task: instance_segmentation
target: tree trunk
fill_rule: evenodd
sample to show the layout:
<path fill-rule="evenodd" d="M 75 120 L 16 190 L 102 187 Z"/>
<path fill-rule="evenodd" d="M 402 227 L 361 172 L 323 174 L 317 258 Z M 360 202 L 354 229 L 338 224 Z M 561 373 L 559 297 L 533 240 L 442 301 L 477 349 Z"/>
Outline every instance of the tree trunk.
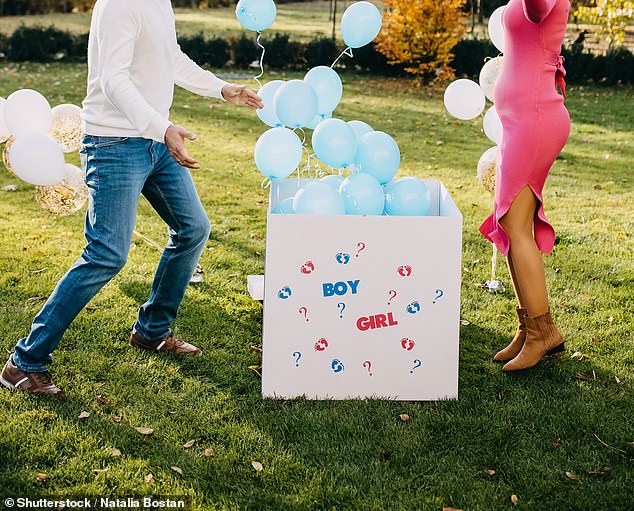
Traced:
<path fill-rule="evenodd" d="M 484 17 L 482 9 L 482 2 L 481 0 L 477 0 L 477 6 L 478 22 L 479 24 L 483 24 L 484 22 Z"/>
<path fill-rule="evenodd" d="M 332 16 L 333 21 L 332 34 L 332 38 L 335 39 L 336 37 L 336 32 L 337 12 L 337 0 L 333 0 L 333 18 Z"/>

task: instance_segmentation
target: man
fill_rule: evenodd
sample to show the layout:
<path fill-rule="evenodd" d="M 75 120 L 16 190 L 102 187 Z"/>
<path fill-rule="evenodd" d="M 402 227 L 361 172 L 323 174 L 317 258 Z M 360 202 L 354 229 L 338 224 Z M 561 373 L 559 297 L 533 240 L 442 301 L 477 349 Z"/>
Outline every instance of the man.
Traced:
<path fill-rule="evenodd" d="M 170 328 L 210 232 L 209 223 L 188 169 L 199 168 L 199 163 L 188 154 L 184 142 L 197 137 L 168 119 L 175 84 L 200 95 L 219 98 L 255 109 L 262 107 L 261 98 L 243 86 L 226 83 L 196 65 L 181 51 L 176 38 L 174 14 L 169 0 L 98 0 L 93 13 L 88 52 L 88 88 L 83 110 L 85 133 L 81 154 L 90 196 L 85 225 L 87 244 L 80 257 L 60 281 L 33 323 L 29 336 L 19 341 L 0 374 L 1 385 L 35 394 L 65 395 L 52 381 L 48 366 L 65 330 L 94 295 L 121 270 L 126 261 L 135 222 L 138 199 L 142 193 L 170 228 L 170 237 L 157 269 L 149 299 L 141 308 L 130 339 L 132 345 L 144 349 L 198 355 L 201 349 L 175 338 Z"/>

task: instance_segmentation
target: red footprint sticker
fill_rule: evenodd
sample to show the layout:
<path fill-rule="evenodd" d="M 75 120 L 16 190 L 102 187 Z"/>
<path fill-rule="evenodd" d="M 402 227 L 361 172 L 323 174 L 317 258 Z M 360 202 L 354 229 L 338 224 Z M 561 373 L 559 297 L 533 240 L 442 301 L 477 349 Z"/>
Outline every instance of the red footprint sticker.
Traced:
<path fill-rule="evenodd" d="M 301 273 L 306 274 L 310 274 L 315 270 L 315 266 L 313 262 L 311 261 L 307 261 L 301 268 Z"/>
<path fill-rule="evenodd" d="M 329 345 L 328 341 L 324 338 L 319 339 L 315 344 L 314 347 L 316 351 L 322 352 L 326 350 L 326 349 Z"/>
<path fill-rule="evenodd" d="M 411 276 L 412 272 L 412 267 L 408 265 L 404 265 L 399 267 L 397 271 L 399 275 L 403 277 L 407 277 Z"/>
<path fill-rule="evenodd" d="M 408 338 L 403 338 L 401 341 L 401 345 L 404 350 L 411 351 L 415 346 L 415 342 L 412 340 Z"/>

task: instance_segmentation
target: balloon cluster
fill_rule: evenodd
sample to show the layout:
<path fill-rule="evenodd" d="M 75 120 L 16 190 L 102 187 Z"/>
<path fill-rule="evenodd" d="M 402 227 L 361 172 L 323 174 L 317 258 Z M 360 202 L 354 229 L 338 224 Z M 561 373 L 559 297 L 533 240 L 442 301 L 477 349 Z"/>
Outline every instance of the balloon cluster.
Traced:
<path fill-rule="evenodd" d="M 44 209 L 55 214 L 70 214 L 81 208 L 85 202 L 88 194 L 81 170 L 76 167 L 65 163 L 64 153 L 78 152 L 81 142 L 81 109 L 75 105 L 65 104 L 59 105 L 52 109 L 46 98 L 38 92 L 30 89 L 22 89 L 12 93 L 7 99 L 0 98 L 0 143 L 6 142 L 3 154 L 3 163 L 10 173 L 26 182 L 37 186 L 36 198 Z"/>
<path fill-rule="evenodd" d="M 400 150 L 394 139 L 386 133 L 375 130 L 363 121 L 347 121 L 332 117 L 344 94 L 342 80 L 333 67 L 344 54 L 352 57 L 352 49 L 367 45 L 380 33 L 383 15 L 371 2 L 361 1 L 348 6 L 342 18 L 341 33 L 347 47 L 331 66 L 318 66 L 308 71 L 302 79 L 270 81 L 259 90 L 264 107 L 256 112 L 260 120 L 270 128 L 257 141 L 254 153 L 256 166 L 265 177 L 272 180 L 287 178 L 300 166 L 305 152 L 308 156 L 306 170 L 309 177 L 313 177 L 311 160 L 315 160 L 316 175 L 324 177 L 311 180 L 293 197 L 279 203 L 274 209 L 274 213 L 299 214 L 424 215 L 430 208 L 430 195 L 424 183 L 414 178 L 405 178 L 392 183 L 400 165 Z M 249 0 L 241 0 L 236 7 L 237 18 L 245 28 L 258 31 L 269 27 L 275 18 L 274 3 L 268 0 L 260 3 L 261 12 L 257 12 Z M 312 153 L 306 146 L 306 129 L 312 130 Z M 319 166 L 319 162 L 338 173 L 325 176 Z M 346 169 L 352 172 L 346 179 L 342 174 Z M 259 17 L 268 23 L 254 24 Z"/>
<path fill-rule="evenodd" d="M 466 79 L 460 79 L 453 82 L 447 87 L 444 96 L 444 103 L 449 113 L 456 118 L 463 120 L 471 120 L 481 115 L 485 108 L 487 99 L 494 103 L 493 90 L 501 71 L 503 60 L 503 55 L 492 58 L 487 58 L 479 74 L 479 83 Z M 483 117 L 483 130 L 485 134 L 496 146 L 490 148 L 482 155 L 478 163 L 477 177 L 485 189 L 494 194 L 495 182 L 495 170 L 499 144 L 501 143 L 503 130 L 501 121 L 493 104 L 486 112 Z M 496 48 L 502 53 L 504 52 L 504 32 L 502 22 L 502 17 L 506 4 L 495 10 L 489 19 L 488 28 L 489 37 Z"/>

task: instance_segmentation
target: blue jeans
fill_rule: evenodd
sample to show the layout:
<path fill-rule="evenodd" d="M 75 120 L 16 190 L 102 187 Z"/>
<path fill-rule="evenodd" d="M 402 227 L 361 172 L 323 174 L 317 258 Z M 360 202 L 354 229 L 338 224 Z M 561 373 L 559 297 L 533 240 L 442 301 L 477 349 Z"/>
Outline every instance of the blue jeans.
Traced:
<path fill-rule="evenodd" d="M 170 324 L 174 319 L 187 287 L 210 233 L 210 225 L 188 170 L 180 166 L 168 152 L 166 145 L 141 138 L 101 137 L 85 135 L 80 153 L 90 193 L 85 225 L 86 245 L 80 257 L 59 282 L 43 308 L 33 321 L 29 336 L 20 340 L 16 346 L 12 362 L 25 372 L 44 372 L 52 360 L 51 354 L 57 347 L 65 331 L 77 315 L 107 282 L 125 266 L 133 233 L 139 197 L 142 193 L 169 227 L 169 239 L 159 263 L 148 302 L 141 306 L 134 328 L 144 339 L 157 340 L 170 334 Z"/>

